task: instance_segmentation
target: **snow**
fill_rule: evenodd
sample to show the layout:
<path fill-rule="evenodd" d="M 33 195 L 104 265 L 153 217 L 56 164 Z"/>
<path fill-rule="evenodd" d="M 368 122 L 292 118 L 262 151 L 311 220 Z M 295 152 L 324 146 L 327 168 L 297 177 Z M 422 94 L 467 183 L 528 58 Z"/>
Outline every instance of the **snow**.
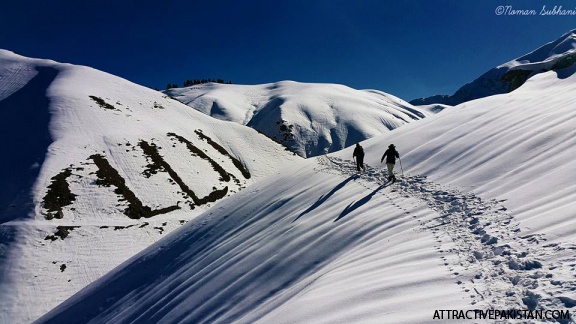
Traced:
<path fill-rule="evenodd" d="M 31 69 L 26 59 L 6 50 L 0 50 L 0 66 L 2 70 L 0 76 L 0 101 L 5 99 L 21 88 L 30 81 L 33 77 L 37 75 L 37 70 Z"/>
<path fill-rule="evenodd" d="M 115 322 L 247 322 L 341 322 L 375 320 L 383 318 L 380 310 L 397 309 L 387 317 L 392 321 L 403 319 L 423 321 L 429 316 L 424 312 L 415 312 L 408 300 L 412 298 L 422 303 L 421 307 L 431 314 L 447 301 L 463 307 L 467 306 L 460 298 L 453 276 L 443 268 L 434 251 L 426 248 L 435 242 L 431 235 L 417 228 L 415 219 L 430 219 L 437 215 L 414 199 L 405 199 L 406 207 L 394 204 L 400 196 L 378 185 L 353 176 L 344 177 L 329 166 L 307 161 L 291 168 L 279 175 L 259 183 L 221 203 L 205 214 L 157 245 L 151 247 L 116 272 L 109 274 L 81 293 L 83 302 L 77 303 L 58 317 L 41 319 L 40 322 L 78 321 Z M 86 316 L 73 319 L 69 317 L 72 313 Z M 125 276 L 140 279 L 123 282 Z M 372 195 L 370 199 L 358 199 L 368 194 Z"/>
<path fill-rule="evenodd" d="M 330 155 L 298 162 L 226 199 L 85 288 L 40 319 L 38 323 L 81 322 L 108 322 L 329 323 L 431 322 L 436 310 L 570 310 L 574 307 L 576 230 L 573 214 L 576 191 L 576 174 L 572 165 L 575 158 L 575 107 L 576 67 L 538 74 L 513 93 L 484 98 L 446 109 L 440 114 L 410 124 L 362 143 L 366 152 L 367 172 L 357 175 L 352 160 L 352 147 Z M 394 143 L 402 156 L 396 168 L 399 181 L 393 184 L 385 182 L 380 157 L 389 143 Z"/>
<path fill-rule="evenodd" d="M 0 296 L 0 323 L 31 322 L 79 290 L 162 237 L 210 208 L 215 202 L 194 203 L 192 197 L 182 189 L 164 166 L 146 176 L 147 170 L 151 170 L 152 158 L 143 152 L 142 141 L 156 146 L 159 154 L 182 182 L 200 198 L 206 197 L 215 190 L 227 190 L 226 195 L 231 195 L 264 178 L 301 159 L 278 144 L 253 130 L 237 124 L 220 121 L 200 113 L 158 92 L 92 68 L 23 57 L 2 49 L 0 56 L 0 117 L 3 122 L 0 132 L 6 154 L 2 154 L 0 169 L 2 184 L 0 199 Z M 143 205 L 153 210 L 178 209 L 148 218 L 129 218 L 125 211 L 130 205 L 123 191 L 115 185 L 100 185 L 99 168 L 91 157 L 96 154 L 104 157 Z M 62 206 L 60 214 L 49 210 L 45 200 L 54 177 L 67 170 L 71 173 L 64 179 L 75 199 L 71 204 Z M 206 156 L 195 153 L 180 138 L 185 139 Z M 67 228 L 69 235 L 63 239 L 57 235 Z M 101 107 L 98 100 L 110 105 L 111 109 Z M 216 170 L 214 164 L 222 168 L 222 173 Z"/>
<path fill-rule="evenodd" d="M 576 53 L 576 29 L 566 33 L 558 39 L 543 46 L 531 52 L 516 59 L 501 65 L 501 67 L 516 68 L 532 70 L 536 70 L 536 68 L 549 69 L 553 66 L 552 65 L 562 58 L 567 57 Z"/>
<path fill-rule="evenodd" d="M 337 151 L 363 140 L 386 133 L 398 127 L 433 114 L 438 111 L 438 107 L 421 108 L 415 107 L 401 99 L 383 92 L 374 90 L 356 90 L 343 85 L 333 84 L 301 83 L 290 80 L 262 85 L 237 85 L 212 83 L 166 90 L 166 94 L 206 114 L 219 119 L 230 121 L 249 126 L 282 143 L 301 156 L 310 157 Z"/>
<path fill-rule="evenodd" d="M 575 131 L 574 124 L 576 100 L 571 94 L 574 88 L 574 67 L 559 72 L 551 71 L 534 76 L 513 93 L 494 96 L 469 102 L 444 111 L 440 114 L 412 125 L 406 125 L 396 136 L 385 139 L 402 148 L 404 167 L 414 173 L 428 175 L 430 180 L 472 190 L 489 198 L 507 199 L 507 205 L 512 209 L 541 200 L 560 198 L 554 196 L 560 189 L 564 192 L 561 196 L 571 197 L 575 192 L 576 175 L 570 163 L 574 159 Z M 554 212 L 526 212 L 526 218 L 556 219 Z M 382 138 L 368 141 L 368 151 L 383 151 Z M 372 155 L 366 158 L 367 163 L 377 163 L 378 156 Z M 521 218 L 524 214 L 515 216 Z"/>

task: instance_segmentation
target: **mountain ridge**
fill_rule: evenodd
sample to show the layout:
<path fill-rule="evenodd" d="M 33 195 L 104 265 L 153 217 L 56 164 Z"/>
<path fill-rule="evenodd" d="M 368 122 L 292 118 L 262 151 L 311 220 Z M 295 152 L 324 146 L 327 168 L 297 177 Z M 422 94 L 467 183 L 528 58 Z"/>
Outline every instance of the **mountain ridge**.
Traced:
<path fill-rule="evenodd" d="M 407 123 L 424 118 L 438 111 L 438 107 L 430 108 L 417 108 L 397 97 L 377 90 L 357 90 L 340 84 L 304 83 L 292 81 L 279 82 L 259 85 L 237 85 L 210 83 L 182 88 L 173 88 L 163 92 L 168 95 L 207 115 L 223 120 L 235 122 L 252 128 L 281 143 L 293 151 L 304 157 L 312 157 L 339 150 L 371 137 L 385 133 Z"/>
<path fill-rule="evenodd" d="M 571 66 L 576 62 L 576 29 L 573 29 L 554 41 L 548 43 L 540 47 L 529 53 L 489 70 L 473 81 L 461 87 L 452 95 L 437 95 L 425 98 L 412 99 L 410 103 L 417 106 L 421 105 L 442 104 L 453 106 L 472 100 L 498 94 L 509 93 L 522 86 L 530 77 L 549 70 L 558 71 Z"/>

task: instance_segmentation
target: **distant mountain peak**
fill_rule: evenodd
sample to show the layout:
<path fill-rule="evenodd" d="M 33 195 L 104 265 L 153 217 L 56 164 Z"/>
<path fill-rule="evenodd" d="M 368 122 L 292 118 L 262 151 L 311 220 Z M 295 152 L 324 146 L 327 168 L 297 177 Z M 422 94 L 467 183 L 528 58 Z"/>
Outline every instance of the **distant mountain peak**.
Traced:
<path fill-rule="evenodd" d="M 576 61 L 576 28 L 566 33 L 556 40 L 546 44 L 527 54 L 491 69 L 470 83 L 463 86 L 452 95 L 437 95 L 425 98 L 415 99 L 409 102 L 415 106 L 423 105 L 427 105 L 436 103 L 454 106 L 464 102 L 493 95 L 507 93 L 515 90 L 524 84 L 526 80 L 535 75 L 544 72 L 552 70 L 556 71 L 564 69 L 573 65 Z"/>

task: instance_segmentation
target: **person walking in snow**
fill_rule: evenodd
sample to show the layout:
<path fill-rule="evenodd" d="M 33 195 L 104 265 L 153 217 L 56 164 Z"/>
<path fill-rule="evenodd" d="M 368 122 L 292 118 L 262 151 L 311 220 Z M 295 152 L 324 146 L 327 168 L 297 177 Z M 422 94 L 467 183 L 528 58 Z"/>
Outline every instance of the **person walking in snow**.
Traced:
<path fill-rule="evenodd" d="M 388 171 L 388 181 L 396 182 L 395 181 L 396 179 L 393 173 L 393 171 L 395 164 L 396 158 L 399 158 L 399 154 L 396 150 L 394 144 L 390 144 L 388 148 L 383 155 L 381 159 L 381 164 L 386 157 L 386 163 Z"/>
<path fill-rule="evenodd" d="M 362 147 L 359 143 L 357 143 L 353 153 L 353 158 L 355 157 L 357 169 L 358 172 L 360 172 L 362 168 L 362 170 L 365 171 L 365 167 L 363 163 L 364 155 L 364 151 Z"/>

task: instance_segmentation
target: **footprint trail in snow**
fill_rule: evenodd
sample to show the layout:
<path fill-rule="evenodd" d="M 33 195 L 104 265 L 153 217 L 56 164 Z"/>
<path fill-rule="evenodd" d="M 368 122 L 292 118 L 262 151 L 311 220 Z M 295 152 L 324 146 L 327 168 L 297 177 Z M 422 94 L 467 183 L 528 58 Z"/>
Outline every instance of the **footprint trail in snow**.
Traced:
<path fill-rule="evenodd" d="M 547 244 L 546 236 L 539 234 L 523 235 L 519 224 L 512 215 L 502 204 L 502 200 L 484 200 L 473 193 L 444 188 L 438 184 L 429 181 L 423 176 L 406 174 L 381 193 L 390 198 L 393 203 L 403 197 L 418 199 L 440 215 L 432 220 L 416 220 L 421 230 L 431 231 L 437 243 L 435 247 L 440 254 L 443 263 L 455 277 L 455 281 L 470 298 L 472 307 L 480 309 L 511 310 L 569 310 L 576 306 L 576 244 Z M 367 165 L 365 172 L 358 174 L 354 162 L 331 157 L 323 156 L 318 158 L 324 172 L 333 172 L 348 176 L 357 174 L 367 187 L 371 184 L 383 185 L 386 181 L 385 172 Z"/>

